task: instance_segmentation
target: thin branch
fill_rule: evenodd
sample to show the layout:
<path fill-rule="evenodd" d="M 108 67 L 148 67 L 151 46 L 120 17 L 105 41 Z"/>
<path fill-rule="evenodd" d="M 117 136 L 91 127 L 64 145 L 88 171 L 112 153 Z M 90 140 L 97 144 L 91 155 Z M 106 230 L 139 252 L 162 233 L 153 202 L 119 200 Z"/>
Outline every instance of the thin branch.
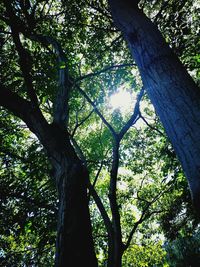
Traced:
<path fill-rule="evenodd" d="M 96 183 L 100 174 L 104 164 L 103 165 L 103 161 L 101 161 L 101 164 L 96 174 L 93 182 L 92 187 L 95 188 Z M 91 193 L 90 189 L 88 195 L 88 200 L 90 200 Z"/>
<path fill-rule="evenodd" d="M 79 127 L 83 124 L 84 124 L 85 121 L 93 114 L 94 110 L 93 110 L 84 118 L 83 118 L 81 122 L 77 122 L 71 135 L 73 137 L 75 135 L 76 131 L 78 128 Z"/>
<path fill-rule="evenodd" d="M 141 201 L 143 201 L 147 203 L 148 203 L 150 202 L 145 199 L 140 197 L 139 194 L 143 186 L 144 181 L 146 177 L 145 175 L 142 179 L 142 181 L 141 181 L 139 189 L 137 191 L 137 199 Z"/>
<path fill-rule="evenodd" d="M 96 191 L 90 182 L 89 181 L 88 186 L 89 190 L 99 210 L 103 219 L 108 235 L 111 236 L 112 234 L 112 224 L 108 215 L 101 200 Z"/>
<path fill-rule="evenodd" d="M 156 202 L 158 200 L 159 200 L 162 195 L 167 192 L 170 188 L 166 188 L 168 189 L 163 190 L 156 195 L 151 201 L 147 201 L 147 205 L 146 206 L 143 210 L 141 215 L 139 219 L 134 225 L 130 233 L 127 241 L 125 245 L 124 246 L 124 250 L 126 250 L 129 246 L 131 242 L 132 238 L 134 234 L 137 229 L 137 228 L 141 223 L 154 214 L 158 212 L 158 211 L 153 211 L 149 212 L 149 210 L 150 206 Z M 165 186 L 165 189 L 169 184 L 170 186 L 170 182 L 168 182 Z M 159 214 L 161 212 L 163 211 L 159 211 Z"/>
<path fill-rule="evenodd" d="M 75 81 L 77 82 L 82 81 L 84 79 L 96 76 L 103 73 L 107 72 L 107 71 L 116 69 L 129 67 L 136 66 L 135 64 L 131 63 L 126 63 L 122 64 L 114 65 L 106 67 L 105 68 L 95 72 L 89 73 L 80 77 Z"/>
<path fill-rule="evenodd" d="M 134 234 L 137 229 L 137 228 L 143 221 L 144 214 L 143 212 L 140 218 L 134 225 L 130 233 L 127 241 L 123 248 L 124 250 L 125 251 L 130 245 L 132 238 Z"/>
<path fill-rule="evenodd" d="M 153 130 L 154 130 L 160 134 L 161 136 L 165 136 L 165 134 L 155 127 L 148 123 L 148 122 L 142 114 L 140 112 L 139 116 L 145 123 L 147 126 Z"/>
<path fill-rule="evenodd" d="M 96 114 L 100 117 L 103 122 L 108 128 L 114 137 L 116 138 L 117 134 L 114 129 L 111 125 L 105 118 L 102 114 L 97 108 L 96 105 L 85 92 L 85 91 L 81 89 L 81 87 L 76 84 L 75 85 L 76 87 L 79 91 L 85 98 L 88 102 L 93 107 Z"/>
<path fill-rule="evenodd" d="M 101 6 L 100 8 L 100 5 L 95 4 L 91 1 L 88 1 L 87 3 L 89 7 L 95 10 L 96 11 L 97 11 L 102 15 L 108 19 L 110 20 L 108 21 L 112 21 L 112 17 L 110 13 L 107 9 L 104 8 L 104 11 Z"/>
<path fill-rule="evenodd" d="M 104 161 L 101 161 L 101 164 L 97 172 L 94 180 L 92 185 L 93 187 L 94 189 L 96 184 L 96 183 L 99 176 L 103 167 L 104 163 Z"/>
<path fill-rule="evenodd" d="M 101 164 L 101 161 L 89 160 L 87 160 L 87 163 L 92 165 L 93 164 L 97 165 L 95 164 Z M 103 162 L 102 160 L 103 164 L 107 166 L 108 164 L 109 166 L 110 160 L 103 160 Z"/>
<path fill-rule="evenodd" d="M 147 215 L 145 211 L 143 211 L 143 213 L 141 215 L 140 219 L 135 223 L 133 228 L 130 233 L 128 239 L 126 243 L 123 247 L 124 251 L 129 247 L 133 236 L 138 227 L 141 223 L 147 219 L 147 217 L 149 218 L 154 214 L 158 214 L 163 212 L 166 210 L 155 210 L 151 212 L 150 211 Z"/>
<path fill-rule="evenodd" d="M 104 53 L 110 50 L 116 43 L 120 41 L 120 38 L 122 42 L 123 40 L 123 35 L 121 34 L 113 40 L 109 46 L 108 46 L 104 49 L 98 54 L 96 56 L 96 60 L 101 60 L 102 58 L 102 53 Z"/>
<path fill-rule="evenodd" d="M 119 134 L 118 135 L 120 141 L 126 133 L 130 128 L 137 120 L 139 118 L 140 110 L 140 102 L 143 96 L 144 92 L 144 87 L 142 87 L 142 88 L 139 94 L 138 94 L 136 103 L 134 109 L 134 111 L 131 117 L 121 130 Z"/>

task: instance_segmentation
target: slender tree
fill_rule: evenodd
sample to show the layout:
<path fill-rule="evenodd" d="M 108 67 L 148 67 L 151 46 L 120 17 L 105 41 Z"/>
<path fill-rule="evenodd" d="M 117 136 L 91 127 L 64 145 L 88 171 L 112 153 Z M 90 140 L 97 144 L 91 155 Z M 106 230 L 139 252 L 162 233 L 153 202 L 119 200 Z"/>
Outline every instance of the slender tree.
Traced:
<path fill-rule="evenodd" d="M 122 32 L 128 44 L 133 57 L 139 69 L 143 83 L 159 117 L 162 123 L 180 161 L 187 178 L 191 191 L 193 202 L 196 209 L 200 214 L 200 146 L 199 138 L 200 134 L 200 93 L 199 89 L 177 57 L 169 47 L 156 26 L 151 21 L 138 6 L 139 1 L 133 0 L 109 0 L 110 6 L 114 20 L 117 26 Z"/>

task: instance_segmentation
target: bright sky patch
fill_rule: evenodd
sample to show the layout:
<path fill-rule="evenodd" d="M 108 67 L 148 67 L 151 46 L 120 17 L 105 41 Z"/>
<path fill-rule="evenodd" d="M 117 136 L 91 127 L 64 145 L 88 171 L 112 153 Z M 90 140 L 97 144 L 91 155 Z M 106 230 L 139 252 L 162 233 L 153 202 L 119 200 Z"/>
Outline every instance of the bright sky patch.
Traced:
<path fill-rule="evenodd" d="M 119 91 L 110 96 L 110 104 L 112 109 L 120 109 L 120 110 L 122 113 L 131 112 L 129 111 L 133 110 L 134 104 L 133 98 L 130 93 L 126 91 L 123 89 L 119 89 Z"/>

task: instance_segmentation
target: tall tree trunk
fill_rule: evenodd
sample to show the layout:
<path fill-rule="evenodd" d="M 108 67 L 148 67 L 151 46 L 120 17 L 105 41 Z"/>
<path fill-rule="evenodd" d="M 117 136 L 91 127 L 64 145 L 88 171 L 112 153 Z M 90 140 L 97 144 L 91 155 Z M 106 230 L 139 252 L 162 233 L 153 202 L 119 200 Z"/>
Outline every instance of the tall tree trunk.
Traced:
<path fill-rule="evenodd" d="M 90 217 L 89 213 L 87 193 L 88 173 L 86 168 L 78 158 L 69 140 L 67 133 L 57 125 L 53 124 L 49 125 L 38 108 L 33 107 L 30 102 L 22 98 L 15 93 L 10 91 L 0 83 L 0 105 L 11 111 L 25 122 L 29 128 L 38 138 L 46 150 L 49 159 L 54 169 L 54 174 L 58 190 L 59 199 L 58 231 L 57 235 L 55 267 L 80 267 L 80 260 L 83 266 L 94 267 L 98 266 L 94 250 L 94 246 L 92 236 Z"/>
<path fill-rule="evenodd" d="M 98 266 L 94 250 L 94 245 L 92 235 L 92 231 L 89 210 L 87 192 L 87 187 L 89 180 L 89 175 L 87 169 L 76 154 L 70 142 L 68 134 L 56 124 L 53 123 L 49 128 L 48 134 L 48 138 L 41 138 L 41 142 L 46 147 L 48 155 L 54 170 L 54 175 L 56 182 L 59 198 L 59 206 L 57 226 L 56 257 L 55 255 L 55 267 L 80 267 L 80 261 L 82 266 L 94 267 Z"/>
<path fill-rule="evenodd" d="M 113 155 L 112 166 L 110 176 L 109 197 L 110 204 L 112 216 L 112 230 L 113 228 L 112 237 L 112 242 L 109 243 L 108 267 L 121 267 L 122 262 L 122 237 L 121 228 L 120 217 L 119 208 L 117 200 L 117 182 L 119 163 L 119 145 L 120 143 L 117 136 L 114 138 L 113 149 Z"/>
<path fill-rule="evenodd" d="M 153 24 L 137 6 L 138 1 L 130 0 L 110 0 L 110 5 L 114 19 L 117 25 L 123 33 L 129 45 L 130 50 L 140 71 L 143 83 L 159 117 L 162 123 L 180 161 L 189 183 L 194 204 L 200 214 L 200 91 L 179 60 L 166 43 L 156 26 Z"/>
<path fill-rule="evenodd" d="M 94 251 L 94 246 L 91 232 L 91 227 L 89 213 L 87 193 L 88 174 L 87 170 L 80 161 L 69 162 L 63 154 L 61 164 L 57 165 L 56 176 L 59 198 L 59 209 L 57 233 L 55 267 L 76 267 L 83 266 L 93 267 L 97 266 L 97 263 Z"/>

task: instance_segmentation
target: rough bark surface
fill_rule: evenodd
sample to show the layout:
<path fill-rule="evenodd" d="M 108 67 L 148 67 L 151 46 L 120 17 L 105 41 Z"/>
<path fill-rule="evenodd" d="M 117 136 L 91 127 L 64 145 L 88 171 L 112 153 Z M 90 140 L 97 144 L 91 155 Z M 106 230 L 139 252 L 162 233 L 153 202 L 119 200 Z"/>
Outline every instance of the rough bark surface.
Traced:
<path fill-rule="evenodd" d="M 83 266 L 96 267 L 97 263 L 93 248 L 94 246 L 91 234 L 91 226 L 89 218 L 89 213 L 87 193 L 88 172 L 81 162 L 76 161 L 69 164 L 63 154 L 62 163 L 57 171 L 57 178 L 59 197 L 59 211 L 58 220 L 56 252 L 56 261 L 55 266 L 58 267 L 77 267 L 81 265 Z"/>
<path fill-rule="evenodd" d="M 124 0 L 110 0 L 109 2 L 115 22 L 124 35 L 129 45 L 130 50 L 139 69 L 146 90 L 164 127 L 169 138 L 181 163 L 189 183 L 194 204 L 198 212 L 200 213 L 200 123 L 200 91 L 179 60 L 166 43 L 156 26 L 153 24 L 137 6 L 138 1 Z"/>

